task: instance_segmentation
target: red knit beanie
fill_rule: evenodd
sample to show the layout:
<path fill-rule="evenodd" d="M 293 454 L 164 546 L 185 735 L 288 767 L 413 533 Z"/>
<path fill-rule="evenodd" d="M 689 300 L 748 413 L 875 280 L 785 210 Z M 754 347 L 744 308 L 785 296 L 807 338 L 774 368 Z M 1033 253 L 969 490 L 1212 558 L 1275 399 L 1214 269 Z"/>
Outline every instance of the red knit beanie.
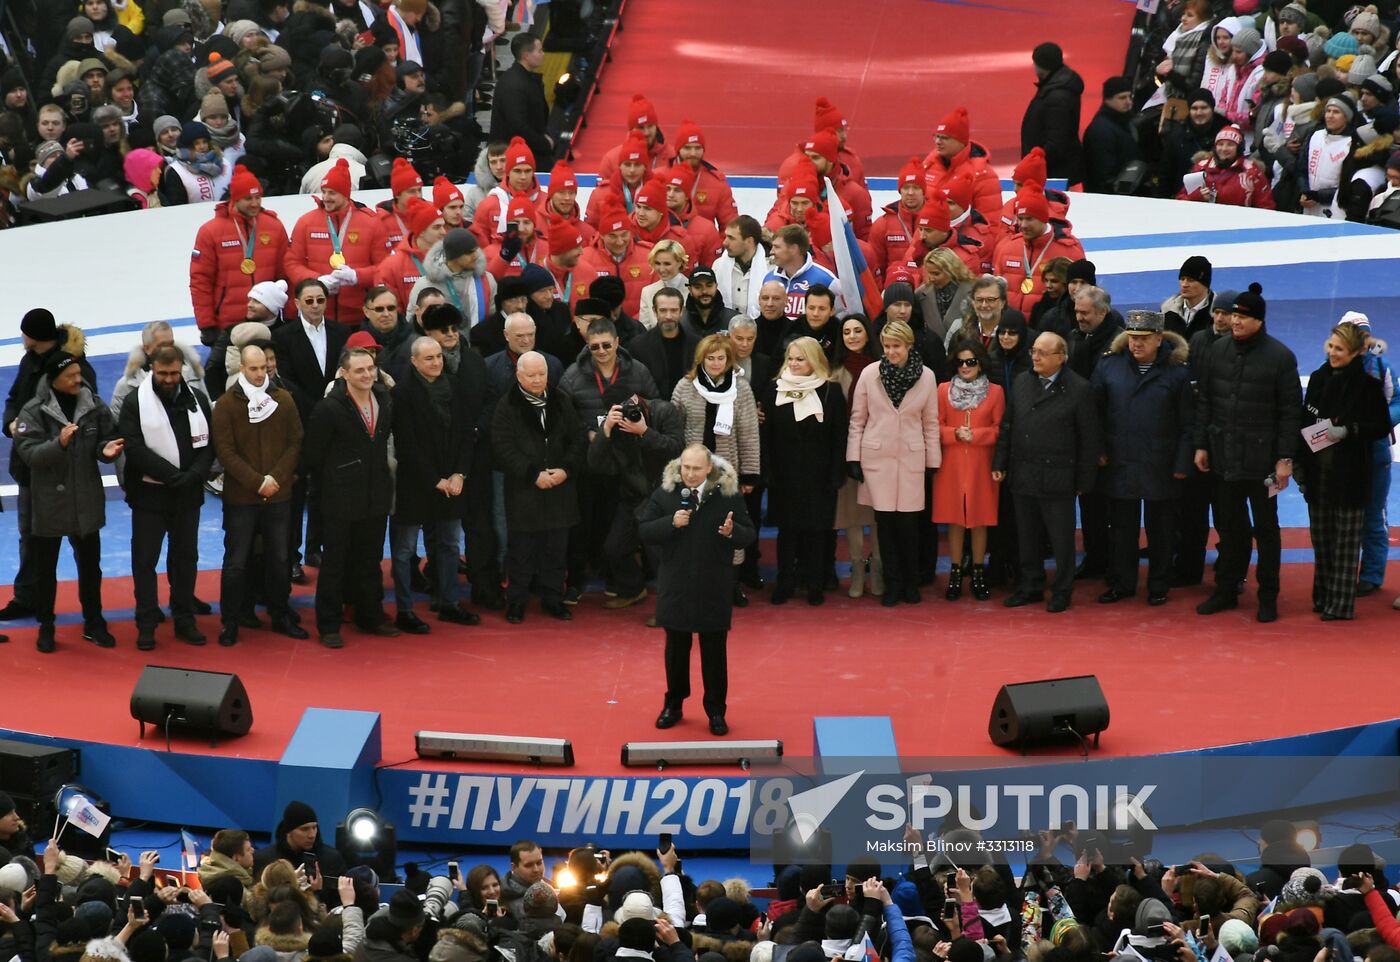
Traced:
<path fill-rule="evenodd" d="M 391 175 L 391 195 L 397 197 L 401 194 L 416 187 L 420 188 L 424 185 L 422 178 L 409 162 L 401 157 L 394 159 Z"/>
<path fill-rule="evenodd" d="M 944 191 L 935 188 L 931 193 L 926 203 L 919 213 L 916 226 L 920 228 L 928 228 L 946 232 L 950 230 L 950 215 L 948 206 L 947 195 Z"/>
<path fill-rule="evenodd" d="M 255 175 L 242 165 L 235 165 L 228 192 L 228 202 L 232 205 L 249 196 L 261 196 L 263 192 L 262 186 Z"/>
<path fill-rule="evenodd" d="M 556 162 L 550 172 L 549 179 L 549 189 L 550 193 L 568 189 L 577 190 L 578 186 L 577 176 L 565 161 L 561 160 Z"/>
<path fill-rule="evenodd" d="M 1028 216 L 1043 222 L 1048 222 L 1050 216 L 1048 204 L 1042 185 L 1032 183 L 1024 185 L 1016 194 L 1014 208 L 1016 216 Z"/>
<path fill-rule="evenodd" d="M 667 185 L 676 187 L 688 196 L 695 185 L 696 177 L 695 171 L 686 164 L 680 163 L 672 166 L 665 173 L 665 181 Z"/>
<path fill-rule="evenodd" d="M 440 176 L 434 181 L 433 190 L 433 204 L 440 210 L 444 209 L 448 204 L 454 201 L 463 202 L 464 198 L 462 192 L 446 177 Z"/>
<path fill-rule="evenodd" d="M 535 158 L 531 150 L 522 138 L 516 136 L 508 144 L 506 154 L 506 170 L 508 171 L 517 166 L 524 165 L 534 169 L 536 165 Z"/>
<path fill-rule="evenodd" d="M 619 164 L 630 161 L 634 161 L 647 164 L 649 160 L 649 153 L 645 139 L 639 134 L 632 132 L 622 144 L 618 159 Z"/>
<path fill-rule="evenodd" d="M 901 169 L 898 176 L 896 187 L 901 188 L 907 184 L 912 183 L 924 187 L 925 166 L 921 158 L 911 156 Z"/>
<path fill-rule="evenodd" d="M 677 147 L 689 144 L 697 144 L 704 147 L 705 143 L 703 133 L 698 125 L 693 120 L 684 119 L 677 132 Z"/>
<path fill-rule="evenodd" d="M 573 223 L 557 215 L 551 215 L 549 222 L 549 254 L 554 255 L 563 254 L 583 246 L 584 238 L 582 234 Z"/>
<path fill-rule="evenodd" d="M 628 110 L 628 126 L 632 129 L 637 129 L 649 125 L 659 125 L 655 108 L 649 100 L 641 94 L 634 94 Z"/>
<path fill-rule="evenodd" d="M 832 129 L 826 129 L 815 132 L 802 146 L 803 152 L 814 152 L 826 159 L 829 164 L 834 165 L 837 159 L 838 145 L 835 133 Z"/>
<path fill-rule="evenodd" d="M 935 134 L 943 134 L 966 145 L 970 139 L 970 125 L 967 108 L 960 105 L 939 122 L 935 129 Z"/>
<path fill-rule="evenodd" d="M 1035 147 L 1014 167 L 1012 179 L 1019 183 L 1034 181 L 1043 185 L 1047 178 L 1047 166 L 1045 154 L 1041 147 Z"/>
<path fill-rule="evenodd" d="M 442 213 L 435 204 L 419 198 L 411 198 L 408 203 L 407 220 L 410 238 L 416 238 L 442 217 Z"/>
<path fill-rule="evenodd" d="M 328 189 L 345 196 L 349 197 L 352 189 L 350 171 L 347 159 L 343 157 L 338 159 L 329 171 L 322 178 L 320 187 L 323 191 Z"/>
<path fill-rule="evenodd" d="M 848 126 L 848 123 L 842 114 L 825 96 L 816 98 L 815 105 L 814 131 L 818 131 Z"/>

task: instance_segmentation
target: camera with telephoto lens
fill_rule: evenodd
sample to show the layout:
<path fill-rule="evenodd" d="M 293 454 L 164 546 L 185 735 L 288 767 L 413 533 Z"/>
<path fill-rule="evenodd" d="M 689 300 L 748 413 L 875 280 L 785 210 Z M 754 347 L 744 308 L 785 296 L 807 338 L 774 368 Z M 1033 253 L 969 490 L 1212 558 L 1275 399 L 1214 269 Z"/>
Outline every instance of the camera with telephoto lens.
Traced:
<path fill-rule="evenodd" d="M 634 399 L 629 399 L 620 405 L 622 417 L 626 420 L 634 423 L 642 421 L 643 413 L 640 402 Z"/>

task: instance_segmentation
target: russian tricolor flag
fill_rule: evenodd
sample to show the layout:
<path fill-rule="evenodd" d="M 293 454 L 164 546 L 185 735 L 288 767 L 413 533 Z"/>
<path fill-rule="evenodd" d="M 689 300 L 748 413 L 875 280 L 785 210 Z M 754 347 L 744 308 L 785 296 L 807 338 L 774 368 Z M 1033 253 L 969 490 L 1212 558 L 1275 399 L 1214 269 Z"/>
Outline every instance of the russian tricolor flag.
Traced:
<path fill-rule="evenodd" d="M 842 296 L 848 311 L 853 311 L 858 307 L 873 319 L 883 310 L 883 301 L 877 284 L 869 267 L 864 258 L 841 200 L 830 178 L 826 178 L 826 194 L 832 230 L 832 244 Z"/>

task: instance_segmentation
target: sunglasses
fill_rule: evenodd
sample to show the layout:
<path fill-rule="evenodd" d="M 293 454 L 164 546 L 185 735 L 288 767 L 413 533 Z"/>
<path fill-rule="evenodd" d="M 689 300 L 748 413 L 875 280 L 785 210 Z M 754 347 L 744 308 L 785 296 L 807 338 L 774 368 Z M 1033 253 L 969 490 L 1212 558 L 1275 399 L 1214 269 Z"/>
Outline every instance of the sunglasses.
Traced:
<path fill-rule="evenodd" d="M 367 310 L 377 313 L 384 313 L 397 311 L 396 305 L 381 305 L 379 306 L 369 306 Z"/>
<path fill-rule="evenodd" d="M 961 368 L 970 368 L 979 366 L 979 361 L 975 358 L 961 358 L 957 360 L 957 366 Z"/>
<path fill-rule="evenodd" d="M 588 350 L 593 353 L 601 353 L 613 350 L 616 345 L 609 343 L 596 343 L 588 345 Z"/>

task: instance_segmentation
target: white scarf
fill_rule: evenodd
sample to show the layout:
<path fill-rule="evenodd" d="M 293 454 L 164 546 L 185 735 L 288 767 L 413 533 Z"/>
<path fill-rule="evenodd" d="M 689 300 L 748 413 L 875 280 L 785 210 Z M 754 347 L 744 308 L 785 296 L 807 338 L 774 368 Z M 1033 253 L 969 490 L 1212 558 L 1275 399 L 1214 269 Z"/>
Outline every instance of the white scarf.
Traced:
<path fill-rule="evenodd" d="M 501 182 L 494 187 L 487 194 L 496 196 L 499 201 L 499 209 L 496 220 L 496 234 L 503 236 L 508 228 L 508 214 L 513 195 Z"/>
<path fill-rule="evenodd" d="M 785 366 L 776 381 L 777 391 L 775 402 L 776 406 L 794 405 L 794 419 L 799 422 L 813 415 L 820 424 L 824 419 L 824 409 L 817 389 L 827 380 L 815 374 L 800 377 L 792 375 Z"/>
<path fill-rule="evenodd" d="M 268 395 L 265 381 L 262 387 L 252 385 L 241 371 L 237 375 L 237 382 L 242 388 L 248 400 L 248 414 L 249 422 L 255 424 L 259 423 L 271 416 L 278 407 L 278 403 Z"/>
<path fill-rule="evenodd" d="M 742 376 L 742 371 L 736 367 L 732 372 L 731 383 L 726 391 L 718 392 L 704 385 L 707 376 L 702 369 L 692 382 L 697 393 L 706 401 L 718 406 L 713 428 L 715 436 L 730 436 L 733 428 L 734 402 L 737 395 L 738 378 Z"/>
<path fill-rule="evenodd" d="M 822 950 L 828 959 L 834 959 L 839 958 L 849 960 L 857 960 L 864 957 L 864 944 L 855 944 L 851 939 L 823 939 L 821 943 Z"/>
<path fill-rule="evenodd" d="M 178 469 L 181 465 L 178 444 L 163 402 L 156 396 L 153 377 L 147 376 L 137 388 L 139 414 L 143 438 L 147 448 Z M 195 398 L 194 410 L 187 412 L 192 448 L 199 449 L 209 444 L 209 426 L 201 408 Z M 147 474 L 142 480 L 158 484 L 162 483 Z"/>

